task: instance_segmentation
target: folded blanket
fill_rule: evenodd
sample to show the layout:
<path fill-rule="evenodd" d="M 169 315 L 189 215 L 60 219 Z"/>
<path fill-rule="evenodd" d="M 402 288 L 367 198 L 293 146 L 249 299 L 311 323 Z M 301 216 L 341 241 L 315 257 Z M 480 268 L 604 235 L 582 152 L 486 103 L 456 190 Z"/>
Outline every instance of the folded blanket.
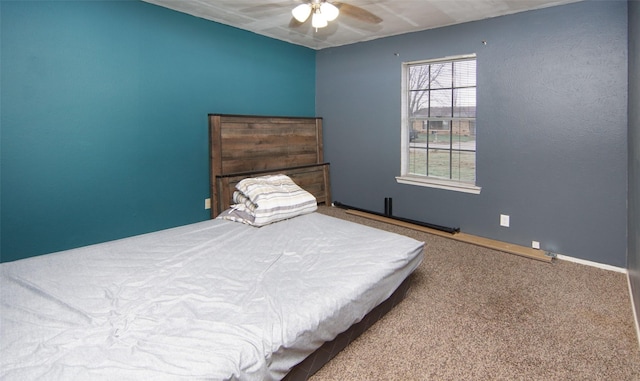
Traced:
<path fill-rule="evenodd" d="M 237 184 L 233 197 L 235 204 L 229 209 L 217 217 L 245 223 L 255 226 L 263 226 L 278 221 L 313 212 L 317 209 L 317 202 L 314 196 L 297 185 L 287 175 L 279 174 L 244 179 Z"/>

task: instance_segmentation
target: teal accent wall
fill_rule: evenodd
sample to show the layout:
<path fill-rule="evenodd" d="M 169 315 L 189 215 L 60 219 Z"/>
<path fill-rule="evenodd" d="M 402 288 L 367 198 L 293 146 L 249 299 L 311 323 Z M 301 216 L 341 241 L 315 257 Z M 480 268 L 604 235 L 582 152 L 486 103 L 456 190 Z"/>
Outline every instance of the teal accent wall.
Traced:
<path fill-rule="evenodd" d="M 315 116 L 315 51 L 138 1 L 1 1 L 0 6 L 1 38 L 1 126 L 0 261 L 8 261 L 120 238 L 208 219 L 210 213 L 204 209 L 204 199 L 208 197 L 208 170 L 207 113 Z"/>

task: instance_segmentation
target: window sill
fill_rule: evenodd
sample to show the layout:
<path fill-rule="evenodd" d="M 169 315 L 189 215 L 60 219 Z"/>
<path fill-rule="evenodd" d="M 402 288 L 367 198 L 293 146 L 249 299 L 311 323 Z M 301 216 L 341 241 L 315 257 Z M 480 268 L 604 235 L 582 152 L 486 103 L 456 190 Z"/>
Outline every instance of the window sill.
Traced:
<path fill-rule="evenodd" d="M 455 191 L 474 194 L 480 194 L 481 188 L 472 184 L 460 182 L 443 180 L 414 176 L 397 176 L 396 179 L 398 183 L 412 185 L 435 188 Z"/>

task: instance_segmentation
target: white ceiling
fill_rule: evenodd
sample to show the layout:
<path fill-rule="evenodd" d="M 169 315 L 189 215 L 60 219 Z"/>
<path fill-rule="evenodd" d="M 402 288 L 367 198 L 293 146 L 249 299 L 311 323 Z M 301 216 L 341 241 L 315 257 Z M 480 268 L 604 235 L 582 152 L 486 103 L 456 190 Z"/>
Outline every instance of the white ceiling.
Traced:
<path fill-rule="evenodd" d="M 310 20 L 297 27 L 290 26 L 291 10 L 304 1 L 300 0 L 142 0 L 147 2 L 270 37 L 314 49 L 320 49 L 376 39 L 384 37 L 510 14 L 535 9 L 576 2 L 582 0 L 344 0 L 340 2 L 362 8 L 384 20 L 378 24 L 370 24 L 342 14 L 327 27 L 315 30 L 310 26 Z"/>

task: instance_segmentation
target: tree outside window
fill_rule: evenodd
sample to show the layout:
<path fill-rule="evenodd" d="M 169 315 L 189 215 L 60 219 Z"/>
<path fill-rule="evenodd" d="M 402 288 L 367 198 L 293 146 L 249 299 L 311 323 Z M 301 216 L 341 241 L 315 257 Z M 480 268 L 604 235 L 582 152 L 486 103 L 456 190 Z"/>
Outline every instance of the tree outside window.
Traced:
<path fill-rule="evenodd" d="M 476 56 L 467 56 L 453 59 L 407 63 L 403 64 L 403 82 L 404 112 L 403 156 L 402 176 L 421 177 L 425 179 L 434 179 L 475 185 L 476 152 Z"/>

